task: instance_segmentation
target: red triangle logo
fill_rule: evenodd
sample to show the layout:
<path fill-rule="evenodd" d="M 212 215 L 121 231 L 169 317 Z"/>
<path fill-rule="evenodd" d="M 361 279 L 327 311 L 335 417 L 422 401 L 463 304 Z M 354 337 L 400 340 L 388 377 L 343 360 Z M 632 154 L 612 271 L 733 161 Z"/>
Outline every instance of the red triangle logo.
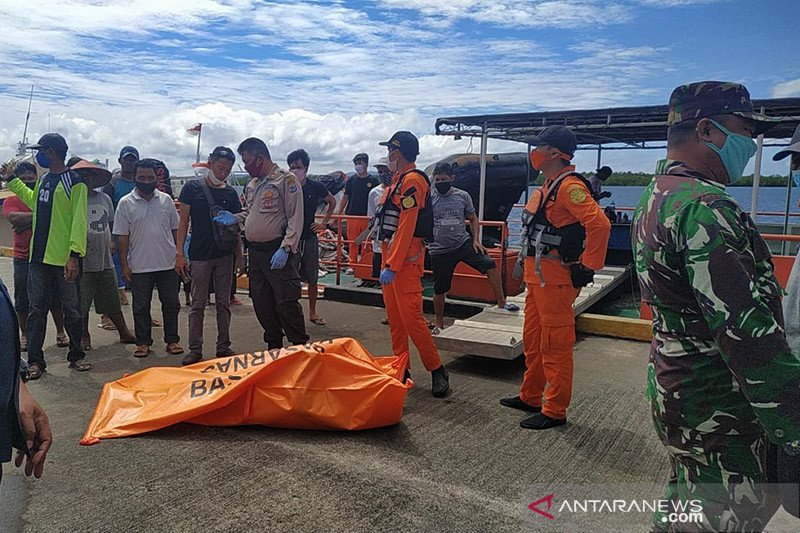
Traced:
<path fill-rule="evenodd" d="M 528 505 L 528 508 L 533 511 L 551 520 L 554 520 L 554 516 L 549 513 L 553 503 L 554 493 L 551 493 L 543 498 Z M 547 509 L 545 510 L 540 509 L 539 505 L 546 502 L 547 504 Z"/>

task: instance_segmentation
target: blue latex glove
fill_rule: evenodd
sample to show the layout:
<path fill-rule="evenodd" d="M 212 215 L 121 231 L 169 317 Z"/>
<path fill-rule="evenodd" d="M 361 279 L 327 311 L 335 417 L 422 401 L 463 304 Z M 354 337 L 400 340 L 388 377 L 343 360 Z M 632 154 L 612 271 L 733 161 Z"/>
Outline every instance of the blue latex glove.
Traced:
<path fill-rule="evenodd" d="M 221 210 L 217 216 L 213 218 L 213 221 L 222 224 L 226 226 L 231 226 L 237 224 L 237 219 L 233 214 L 225 210 Z"/>
<path fill-rule="evenodd" d="M 388 285 L 392 283 L 395 277 L 396 272 L 385 268 L 380 272 L 380 285 Z"/>
<path fill-rule="evenodd" d="M 283 248 L 279 248 L 274 254 L 271 259 L 270 268 L 273 270 L 281 269 L 285 267 L 289 257 L 289 254 Z"/>

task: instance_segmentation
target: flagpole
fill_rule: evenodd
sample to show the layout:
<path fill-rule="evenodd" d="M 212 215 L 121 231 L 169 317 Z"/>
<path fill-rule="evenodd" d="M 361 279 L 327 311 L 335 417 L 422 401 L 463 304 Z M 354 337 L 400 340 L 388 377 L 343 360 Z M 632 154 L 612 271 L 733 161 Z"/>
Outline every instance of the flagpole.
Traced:
<path fill-rule="evenodd" d="M 196 163 L 199 163 L 200 155 L 200 146 L 202 131 L 202 123 L 199 123 L 197 146 L 196 155 Z"/>

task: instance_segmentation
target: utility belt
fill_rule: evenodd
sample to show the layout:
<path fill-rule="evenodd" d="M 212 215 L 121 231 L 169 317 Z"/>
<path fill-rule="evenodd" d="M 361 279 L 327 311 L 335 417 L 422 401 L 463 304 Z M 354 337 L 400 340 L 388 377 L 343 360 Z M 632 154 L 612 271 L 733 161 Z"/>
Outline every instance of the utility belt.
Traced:
<path fill-rule="evenodd" d="M 250 250 L 266 252 L 270 251 L 274 251 L 278 249 L 283 241 L 283 237 L 281 237 L 270 241 L 262 242 L 256 242 L 248 241 L 248 247 Z"/>

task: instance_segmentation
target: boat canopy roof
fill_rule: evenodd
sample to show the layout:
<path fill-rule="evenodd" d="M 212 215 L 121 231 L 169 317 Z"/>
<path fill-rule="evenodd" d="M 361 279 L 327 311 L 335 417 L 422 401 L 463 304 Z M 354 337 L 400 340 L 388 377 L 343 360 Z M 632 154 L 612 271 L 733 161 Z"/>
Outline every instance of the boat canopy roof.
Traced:
<path fill-rule="evenodd" d="M 482 137 L 485 129 L 488 138 L 526 142 L 532 136 L 536 135 L 549 125 L 564 125 L 572 128 L 577 137 L 579 147 L 595 149 L 606 144 L 621 144 L 625 148 L 635 149 L 652 148 L 648 142 L 666 142 L 668 105 L 583 110 L 554 111 L 450 117 L 436 119 L 436 135 L 450 135 L 456 137 Z M 800 98 L 779 98 L 771 99 L 753 100 L 756 110 L 763 108 L 765 115 L 781 118 L 779 123 L 764 135 L 765 140 L 789 139 L 800 122 Z M 783 146 L 787 142 L 775 142 L 764 146 Z"/>

